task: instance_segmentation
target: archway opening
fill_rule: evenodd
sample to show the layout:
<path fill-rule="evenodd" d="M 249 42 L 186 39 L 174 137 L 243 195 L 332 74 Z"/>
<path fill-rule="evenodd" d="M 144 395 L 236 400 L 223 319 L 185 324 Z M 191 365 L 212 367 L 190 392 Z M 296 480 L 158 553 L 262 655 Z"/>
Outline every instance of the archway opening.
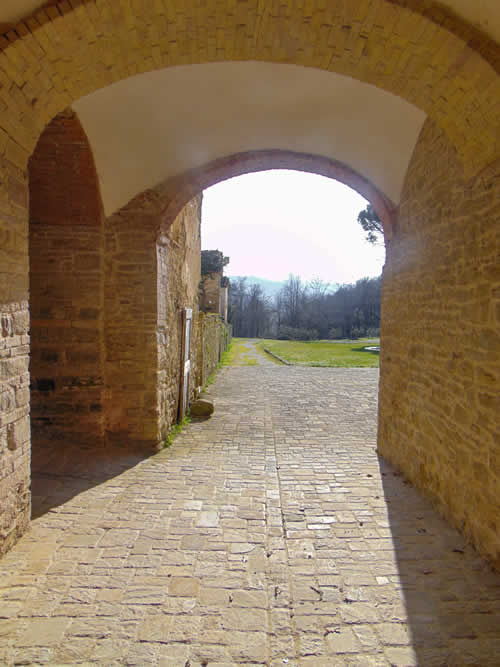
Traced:
<path fill-rule="evenodd" d="M 357 221 L 358 214 L 369 204 L 361 195 L 338 181 L 312 174 L 289 170 L 273 170 L 237 177 L 204 190 L 202 221 L 202 248 L 206 251 L 218 248 L 228 257 L 229 263 L 224 272 L 230 283 L 229 316 L 234 336 L 272 339 L 329 340 L 379 336 L 381 272 L 385 257 L 384 235 L 379 233 L 376 246 L 367 242 L 365 233 Z M 324 359 L 325 365 L 334 364 L 334 358 Z M 219 300 L 209 295 L 214 303 Z"/>

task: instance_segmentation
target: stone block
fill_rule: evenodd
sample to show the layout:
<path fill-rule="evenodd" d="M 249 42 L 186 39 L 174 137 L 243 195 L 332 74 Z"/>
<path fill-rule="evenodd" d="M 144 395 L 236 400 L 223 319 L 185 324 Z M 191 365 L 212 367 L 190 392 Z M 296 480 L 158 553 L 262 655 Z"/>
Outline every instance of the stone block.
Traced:
<path fill-rule="evenodd" d="M 198 417 L 207 417 L 212 415 L 214 411 L 214 403 L 212 399 L 206 397 L 202 397 L 194 401 L 190 406 L 190 415 Z"/>

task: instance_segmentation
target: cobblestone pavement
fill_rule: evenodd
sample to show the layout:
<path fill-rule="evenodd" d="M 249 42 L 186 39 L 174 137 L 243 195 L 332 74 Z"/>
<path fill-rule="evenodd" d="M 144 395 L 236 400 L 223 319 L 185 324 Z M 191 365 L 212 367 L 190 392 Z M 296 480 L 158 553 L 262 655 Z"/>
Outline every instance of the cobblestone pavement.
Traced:
<path fill-rule="evenodd" d="M 64 465 L 56 457 L 41 473 L 35 485 L 36 518 L 29 533 L 0 562 L 0 664 L 157 665 L 183 667 L 243 665 L 388 666 L 500 665 L 500 580 L 423 499 L 375 454 L 377 369 L 302 368 L 266 365 L 222 369 L 215 383 L 216 411 L 211 419 L 187 426 L 171 448 L 145 460 L 66 457 Z"/>

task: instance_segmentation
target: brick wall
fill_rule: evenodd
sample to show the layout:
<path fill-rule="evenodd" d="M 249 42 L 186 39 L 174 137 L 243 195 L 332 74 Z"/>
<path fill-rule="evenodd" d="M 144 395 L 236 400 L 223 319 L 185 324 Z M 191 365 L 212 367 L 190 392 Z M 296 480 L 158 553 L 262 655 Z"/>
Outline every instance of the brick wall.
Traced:
<path fill-rule="evenodd" d="M 133 199 L 128 205 L 106 220 L 105 227 L 105 397 L 104 395 L 106 440 L 114 446 L 128 447 L 135 446 L 148 450 L 153 450 L 158 441 L 158 411 L 156 385 L 157 361 L 157 300 L 156 237 L 160 218 L 161 202 L 154 192 L 149 191 Z"/>
<path fill-rule="evenodd" d="M 93 156 L 85 134 L 75 114 L 67 111 L 54 119 L 42 134 L 29 165 L 30 191 L 30 246 L 31 382 L 32 447 L 35 467 L 37 456 L 45 458 L 51 454 L 45 450 L 70 443 L 90 447 L 98 446 L 103 437 L 103 271 L 102 207 Z"/>
<path fill-rule="evenodd" d="M 27 174 L 10 160 L 0 156 L 0 554 L 7 550 L 26 529 L 30 518 L 30 435 L 29 412 L 29 350 L 28 269 L 28 228 L 27 224 L 28 186 Z"/>
<path fill-rule="evenodd" d="M 195 198 L 184 207 L 169 228 L 160 232 L 165 201 L 157 191 L 146 191 L 106 221 L 105 316 L 105 399 L 106 439 L 115 446 L 134 446 L 153 451 L 162 441 L 177 417 L 179 391 L 182 335 L 181 312 L 185 306 L 195 309 L 192 348 L 197 346 L 196 315 L 200 274 L 200 230 L 201 196 Z M 193 384 L 196 377 L 196 356 L 193 355 Z"/>
<path fill-rule="evenodd" d="M 25 530 L 30 518 L 30 448 L 28 355 L 29 351 L 29 315 L 27 302 L 19 302 L 3 308 L 0 317 L 0 555 L 9 548 Z"/>
<path fill-rule="evenodd" d="M 434 123 L 428 121 L 423 128 L 408 171 L 401 206 L 397 232 L 389 247 L 383 281 L 379 451 L 403 470 L 410 480 L 431 497 L 437 507 L 500 569 L 500 346 L 500 163 L 493 165 L 474 180 L 467 179 L 454 149 Z"/>

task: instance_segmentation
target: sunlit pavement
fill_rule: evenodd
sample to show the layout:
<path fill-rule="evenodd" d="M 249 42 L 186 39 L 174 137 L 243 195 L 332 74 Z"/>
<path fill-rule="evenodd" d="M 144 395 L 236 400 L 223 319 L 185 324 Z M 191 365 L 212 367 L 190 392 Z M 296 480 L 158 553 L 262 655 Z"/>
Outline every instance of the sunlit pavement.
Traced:
<path fill-rule="evenodd" d="M 213 418 L 188 425 L 171 448 L 149 458 L 78 455 L 67 450 L 65 459 L 56 456 L 34 483 L 35 518 L 30 532 L 0 562 L 0 664 L 67 664 L 196 666 L 253 665 L 370 666 L 394 665 L 451 666 L 500 664 L 500 576 L 495 574 L 404 480 L 378 458 L 375 450 L 377 369 L 291 368 L 271 364 L 223 368 L 211 390 L 217 403 Z"/>

